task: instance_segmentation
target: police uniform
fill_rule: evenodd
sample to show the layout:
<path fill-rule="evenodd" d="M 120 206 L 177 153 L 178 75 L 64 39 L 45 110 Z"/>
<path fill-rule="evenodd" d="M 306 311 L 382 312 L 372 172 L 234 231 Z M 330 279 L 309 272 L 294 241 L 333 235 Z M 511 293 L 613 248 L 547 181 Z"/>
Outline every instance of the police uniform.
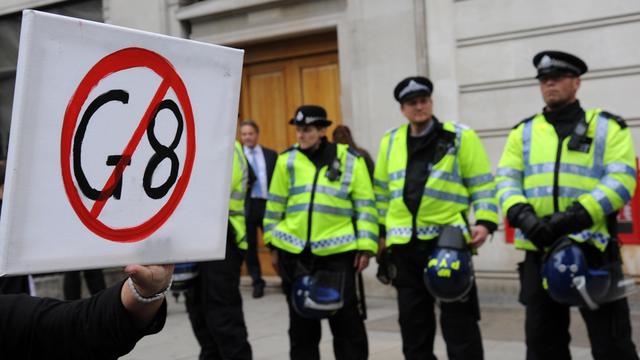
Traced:
<path fill-rule="evenodd" d="M 241 145 L 236 141 L 234 148 L 232 183 L 232 191 L 229 203 L 229 222 L 226 243 L 226 256 L 224 260 L 207 261 L 198 264 L 199 274 L 192 289 L 186 293 L 186 304 L 193 331 L 201 347 L 200 360 L 217 359 L 252 359 L 251 347 L 247 339 L 247 333 L 242 306 L 242 300 L 239 288 L 240 282 L 240 269 L 243 259 L 244 253 L 247 248 L 244 209 L 244 201 L 248 184 L 248 167 Z"/>
<path fill-rule="evenodd" d="M 398 293 L 399 320 L 403 342 L 403 351 L 406 359 L 434 359 L 433 346 L 435 332 L 434 297 L 427 289 L 423 280 L 423 273 L 429 257 L 435 248 L 441 228 L 445 225 L 452 225 L 462 230 L 467 241 L 471 239 L 467 216 L 472 206 L 477 224 L 483 225 L 491 232 L 496 229 L 498 221 L 494 182 L 488 157 L 476 132 L 461 124 L 452 122 L 441 122 L 432 116 L 427 134 L 419 137 L 410 136 L 410 126 L 406 124 L 388 131 L 381 140 L 374 176 L 374 186 L 382 236 L 386 235 L 386 244 L 397 271 L 393 284 Z M 483 359 L 483 351 L 480 331 L 477 323 L 480 317 L 475 283 L 469 295 L 460 301 L 441 303 L 441 322 L 443 335 L 447 344 L 447 352 L 450 359 Z M 430 96 L 433 90 L 432 82 L 423 77 L 410 77 L 399 83 L 394 90 L 395 99 L 402 103 L 416 96 Z"/>
<path fill-rule="evenodd" d="M 280 274 L 283 278 L 283 288 L 289 307 L 290 358 L 295 359 L 319 359 L 319 343 L 321 336 L 320 320 L 306 318 L 297 313 L 292 304 L 292 285 L 305 271 L 328 270 L 344 275 L 343 307 L 328 318 L 333 336 L 335 359 L 366 359 L 368 355 L 368 345 L 366 332 L 356 296 L 354 260 L 357 253 L 366 252 L 373 254 L 377 252 L 378 226 L 372 186 L 364 159 L 346 145 L 330 143 L 323 137 L 317 149 L 302 149 L 296 144 L 278 156 L 270 187 L 264 222 L 266 244 L 278 252 Z M 289 122 L 294 125 L 311 125 L 325 127 L 330 124 L 322 107 L 308 105 L 299 107 L 294 118 Z"/>
<path fill-rule="evenodd" d="M 559 109 L 548 110 L 521 121 L 509 134 L 497 171 L 497 195 L 510 224 L 516 227 L 515 246 L 526 251 L 525 259 L 519 266 L 521 285 L 520 300 L 526 307 L 525 327 L 528 359 L 570 359 L 569 306 L 554 302 L 546 291 L 540 273 L 545 253 L 558 238 L 567 236 L 579 245 L 590 263 L 602 266 L 621 262 L 616 233 L 616 213 L 631 197 L 636 185 L 635 153 L 630 132 L 622 119 L 600 109 L 583 109 L 577 100 Z M 631 330 L 627 300 L 623 298 L 603 305 L 597 310 L 579 309 L 588 329 L 594 359 L 638 359 L 631 337 Z M 555 51 L 543 51 L 533 58 L 540 79 L 568 76 L 578 77 L 587 71 L 587 64 L 571 54 Z"/>

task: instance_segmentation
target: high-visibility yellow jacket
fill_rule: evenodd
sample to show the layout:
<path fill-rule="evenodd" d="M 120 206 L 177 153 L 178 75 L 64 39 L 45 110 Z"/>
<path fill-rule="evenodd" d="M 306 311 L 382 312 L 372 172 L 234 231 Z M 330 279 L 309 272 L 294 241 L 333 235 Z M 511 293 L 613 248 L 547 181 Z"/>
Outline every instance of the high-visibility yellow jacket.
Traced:
<path fill-rule="evenodd" d="M 235 232 L 237 247 L 244 250 L 248 248 L 246 240 L 246 229 L 244 207 L 245 196 L 248 188 L 248 182 L 249 176 L 247 160 L 244 155 L 242 147 L 236 140 L 234 148 L 233 169 L 232 176 L 231 193 L 229 205 L 229 221 Z"/>
<path fill-rule="evenodd" d="M 346 145 L 337 144 L 336 158 L 340 163 L 340 177 L 333 182 L 327 177 L 328 165 L 317 169 L 313 162 L 295 146 L 278 156 L 270 186 L 264 221 L 265 243 L 294 254 L 302 252 L 305 246 L 309 246 L 313 254 L 324 256 L 350 251 L 364 251 L 377 252 L 378 227 L 372 186 L 364 159 Z"/>
<path fill-rule="evenodd" d="M 386 245 L 403 244 L 410 242 L 415 221 L 417 239 L 429 240 L 438 236 L 441 225 L 454 225 L 460 227 L 469 241 L 470 235 L 466 220 L 471 203 L 474 210 L 475 219 L 498 223 L 497 204 L 495 197 L 495 186 L 488 157 L 480 139 L 474 131 L 463 125 L 451 122 L 442 123 L 443 130 L 455 133 L 455 143 L 440 160 L 432 166 L 415 219 L 403 200 L 403 192 L 405 185 L 405 175 L 408 158 L 407 139 L 410 125 L 406 124 L 389 131 L 382 137 L 374 175 L 374 188 L 379 216 L 380 224 L 386 227 Z"/>
<path fill-rule="evenodd" d="M 635 190 L 636 182 L 635 153 L 630 132 L 623 121 L 599 109 L 590 109 L 584 114 L 588 127 L 585 144 L 590 144 L 587 151 L 570 150 L 568 146 L 571 136 L 566 137 L 561 144 L 553 126 L 545 118 L 543 114 L 538 114 L 524 121 L 512 130 L 507 140 L 497 172 L 497 193 L 504 215 L 515 204 L 526 203 L 531 204 L 539 217 L 566 210 L 574 201 L 578 201 L 589 213 L 593 221 L 593 227 L 568 236 L 579 242 L 587 241 L 601 250 L 605 249 L 610 238 L 606 220 L 607 216 L 614 213 L 629 201 Z M 527 239 L 521 231 L 516 230 L 515 244 L 518 249 L 535 250 L 535 245 Z M 557 208 L 553 207 L 557 198 Z"/>

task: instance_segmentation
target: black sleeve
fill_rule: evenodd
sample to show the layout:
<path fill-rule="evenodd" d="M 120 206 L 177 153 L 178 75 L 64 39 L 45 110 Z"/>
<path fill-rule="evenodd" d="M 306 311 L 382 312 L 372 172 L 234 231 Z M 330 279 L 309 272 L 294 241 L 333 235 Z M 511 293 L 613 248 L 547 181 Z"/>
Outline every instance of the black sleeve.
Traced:
<path fill-rule="evenodd" d="M 0 296 L 0 353 L 3 358 L 32 359 L 115 359 L 130 352 L 141 337 L 161 331 L 166 318 L 166 300 L 151 324 L 141 330 L 137 325 L 135 320 L 124 307 L 120 299 L 122 282 L 116 285 L 87 299 L 68 302 L 47 298 L 37 298 L 24 295 L 12 295 Z"/>

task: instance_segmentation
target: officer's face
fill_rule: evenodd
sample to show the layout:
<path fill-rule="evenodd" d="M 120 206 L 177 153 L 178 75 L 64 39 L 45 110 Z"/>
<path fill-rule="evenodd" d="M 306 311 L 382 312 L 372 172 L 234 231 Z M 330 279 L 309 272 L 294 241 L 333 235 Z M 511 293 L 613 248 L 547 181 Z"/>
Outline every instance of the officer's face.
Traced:
<path fill-rule="evenodd" d="M 401 105 L 401 110 L 405 117 L 412 123 L 424 123 L 430 120 L 432 116 L 433 110 L 433 106 L 432 102 L 431 97 L 424 95 L 426 96 L 419 96 L 407 101 L 403 102 Z"/>
<path fill-rule="evenodd" d="M 240 139 L 242 144 L 247 147 L 251 148 L 255 147 L 258 143 L 259 134 L 254 128 L 254 127 L 249 125 L 245 125 L 240 128 Z"/>
<path fill-rule="evenodd" d="M 326 128 L 318 128 L 314 126 L 310 125 L 300 125 L 296 127 L 296 135 L 298 143 L 301 149 L 305 150 L 313 147 L 320 143 L 321 138 L 325 136 L 326 132 Z"/>
<path fill-rule="evenodd" d="M 551 109 L 558 108 L 573 102 L 576 98 L 576 94 L 580 85 L 580 78 L 572 75 L 555 75 L 553 76 L 547 76 L 539 78 L 540 88 L 545 104 Z"/>

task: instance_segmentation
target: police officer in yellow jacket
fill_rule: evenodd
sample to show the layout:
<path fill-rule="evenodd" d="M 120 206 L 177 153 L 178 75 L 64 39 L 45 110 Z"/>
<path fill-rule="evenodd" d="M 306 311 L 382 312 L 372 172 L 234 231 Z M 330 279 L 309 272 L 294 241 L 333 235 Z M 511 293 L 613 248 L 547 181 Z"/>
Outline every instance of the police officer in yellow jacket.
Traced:
<path fill-rule="evenodd" d="M 446 225 L 452 225 L 461 230 L 470 247 L 478 248 L 497 227 L 497 204 L 495 200 L 495 188 L 488 157 L 480 140 L 474 131 L 463 125 L 451 122 L 440 122 L 433 114 L 432 94 L 434 86 L 429 79 L 422 77 L 410 77 L 401 81 L 394 90 L 394 95 L 409 123 L 388 131 L 381 140 L 374 176 L 374 187 L 381 228 L 381 241 L 391 253 L 391 261 L 397 271 L 393 282 L 398 294 L 399 319 L 403 343 L 403 352 L 406 359 L 434 359 L 433 346 L 435 332 L 434 297 L 425 286 L 423 275 L 428 258 L 434 251 L 440 231 Z M 483 351 L 480 331 L 478 326 L 479 312 L 477 293 L 474 282 L 470 291 L 459 301 L 440 303 L 442 332 L 447 344 L 447 352 L 450 359 L 483 359 Z M 474 227 L 470 226 L 467 217 L 472 206 L 476 222 Z"/>
<path fill-rule="evenodd" d="M 542 112 L 520 122 L 510 133 L 497 171 L 497 196 L 510 224 L 516 228 L 515 247 L 526 251 L 525 259 L 519 266 L 521 283 L 520 300 L 526 307 L 525 329 L 528 359 L 570 359 L 569 306 L 554 301 L 545 290 L 541 274 L 544 257 L 556 240 L 567 236 L 581 249 L 590 264 L 621 264 L 616 234 L 616 212 L 629 200 L 635 189 L 635 157 L 631 134 L 624 121 L 618 117 L 599 109 L 583 109 L 576 97 L 581 81 L 580 76 L 587 71 L 587 65 L 575 55 L 557 51 L 542 51 L 533 60 L 545 106 Z M 623 298 L 603 305 L 597 310 L 579 309 L 587 327 L 592 347 L 592 354 L 595 359 L 638 359 L 631 337 L 628 302 Z"/>
<path fill-rule="evenodd" d="M 244 212 L 244 201 L 248 184 L 248 165 L 241 146 L 236 140 L 234 148 L 231 197 L 229 203 L 229 220 L 226 243 L 226 256 L 224 260 L 208 261 L 199 263 L 199 275 L 193 287 L 186 295 L 186 304 L 193 331 L 201 347 L 199 360 L 222 359 L 252 359 L 252 351 L 247 339 L 247 333 L 242 306 L 242 300 L 239 288 L 240 276 L 240 270 L 244 254 L 247 248 Z"/>
<path fill-rule="evenodd" d="M 369 257 L 376 253 L 378 232 L 376 211 L 372 186 L 364 160 L 357 152 L 346 145 L 330 143 L 324 135 L 330 123 L 322 106 L 306 105 L 298 108 L 290 124 L 295 125 L 298 143 L 279 155 L 272 178 L 264 221 L 265 241 L 272 249 L 272 257 L 276 258 L 289 308 L 290 359 L 319 359 L 319 343 L 321 336 L 321 318 L 328 318 L 333 336 L 335 359 L 367 359 L 368 345 L 363 319 L 359 311 L 355 282 L 356 273 L 367 267 Z"/>

